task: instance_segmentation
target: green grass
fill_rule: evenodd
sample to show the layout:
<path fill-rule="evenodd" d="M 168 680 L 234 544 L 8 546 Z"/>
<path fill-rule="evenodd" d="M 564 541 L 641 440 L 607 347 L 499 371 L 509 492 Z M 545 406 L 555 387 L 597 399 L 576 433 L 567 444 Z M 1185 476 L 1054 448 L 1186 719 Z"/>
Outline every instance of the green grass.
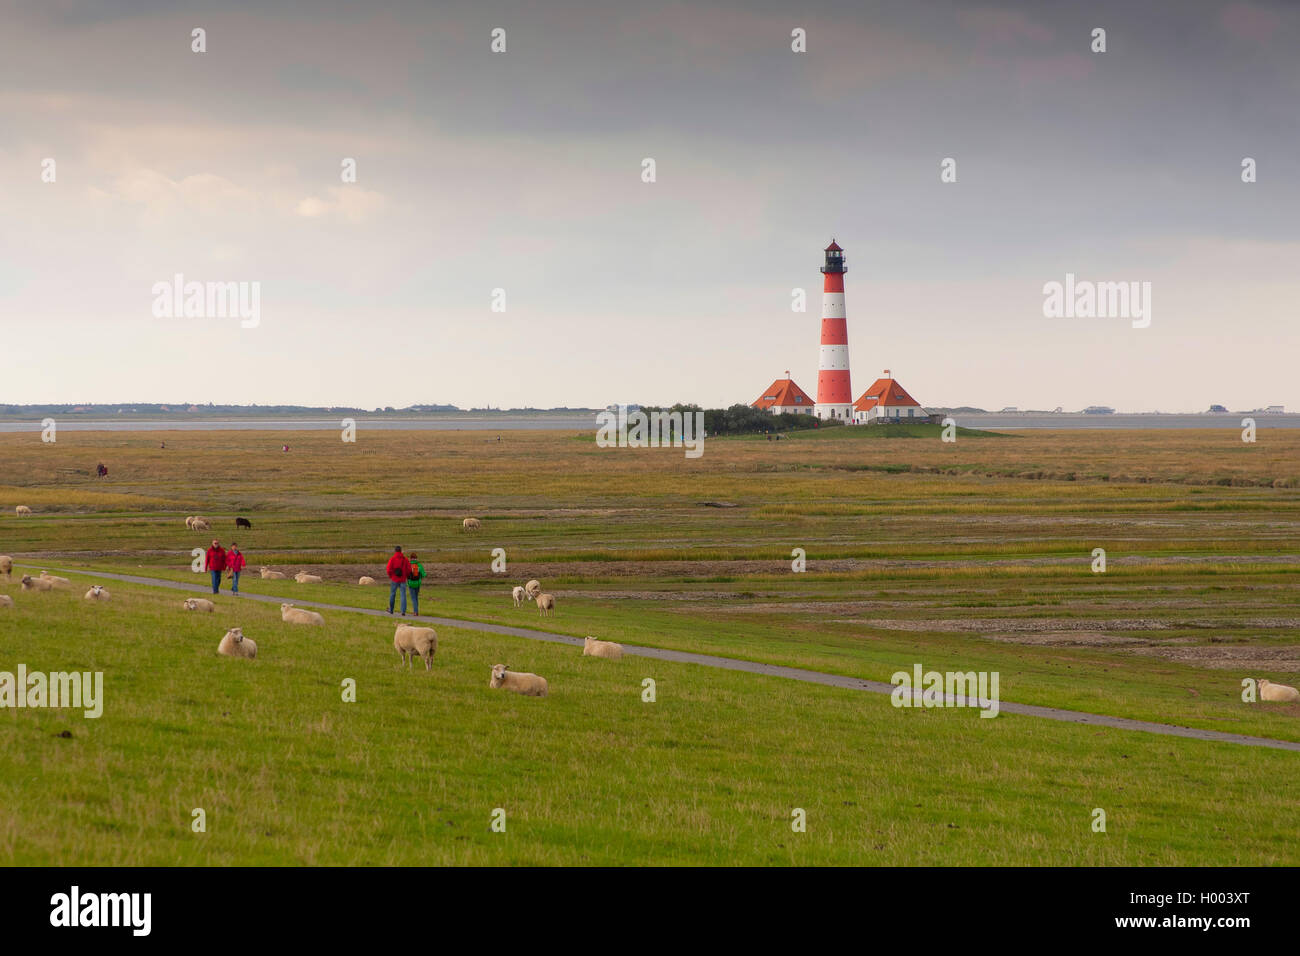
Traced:
<path fill-rule="evenodd" d="M 421 553 L 430 574 L 421 609 L 443 617 L 539 627 L 535 608 L 513 609 L 508 587 L 538 576 L 559 604 L 545 629 L 885 680 L 898 669 L 998 670 L 1004 700 L 1300 741 L 1300 706 L 1242 704 L 1242 676 L 1296 682 L 1300 597 L 1300 434 L 1277 430 L 1244 447 L 1235 431 L 1029 433 L 1004 441 L 842 428 L 780 441 L 711 440 L 695 462 L 675 450 L 607 450 L 562 434 L 363 433 L 354 447 L 323 433 L 169 433 L 165 452 L 154 435 L 68 432 L 51 446 L 27 436 L 0 435 L 0 550 L 29 568 L 87 568 L 192 582 L 190 549 L 235 534 L 251 565 L 243 590 L 353 606 L 383 607 L 388 589 L 356 587 L 358 573 L 378 577 L 393 543 Z M 389 619 L 329 611 L 325 629 L 287 628 L 272 605 L 241 603 L 238 618 L 263 649 L 255 663 L 217 658 L 214 648 L 235 612 L 228 596 L 211 618 L 181 613 L 183 593 L 109 583 L 115 602 L 95 608 L 74 595 L 15 595 L 18 607 L 0 611 L 0 667 L 104 669 L 108 710 L 99 721 L 35 710 L 0 712 L 0 858 L 17 862 L 160 863 L 302 862 L 1295 864 L 1289 753 L 958 711 L 897 711 L 883 697 L 682 664 L 583 661 L 577 649 L 446 628 L 434 675 L 397 673 Z M 554 696 L 538 702 L 488 691 L 487 669 L 498 660 L 548 676 Z M 257 580 L 258 565 L 324 574 L 322 586 Z M 1026 642 L 1079 631 L 1132 645 Z M 181 519 L 196 512 L 214 518 L 213 535 L 188 533 Z M 496 577 L 488 564 L 493 547 L 507 550 L 509 574 Z M 208 810 L 208 833 L 189 832 L 190 809 Z M 1107 809 L 1109 833 L 1091 833 L 1091 808 Z M 809 810 L 808 833 L 790 832 L 792 808 Z M 640 702 L 644 676 L 659 680 L 659 702 Z M 808 573 L 790 573 L 792 548 L 807 550 Z M 1104 576 L 1089 571 L 1093 547 L 1109 552 Z M 357 704 L 339 699 L 344 676 L 358 680 Z M 496 806 L 508 810 L 506 834 L 487 829 Z M 110 482 L 87 477 L 96 460 L 110 464 Z M 481 517 L 482 533 L 461 533 L 461 517 Z M 255 528 L 235 533 L 234 515 L 250 515 Z"/>
<path fill-rule="evenodd" d="M 87 609 L 78 592 L 28 596 L 0 618 L 0 646 L 31 669 L 104 671 L 106 712 L 98 721 L 64 711 L 11 711 L 0 715 L 0 857 L 14 864 L 589 864 L 1295 864 L 1300 857 L 1292 754 L 1016 718 L 979 719 L 972 711 L 899 711 L 887 697 L 632 657 L 616 663 L 585 658 L 574 648 L 443 628 L 433 673 L 398 670 L 390 620 L 333 612 L 322 629 L 282 625 L 275 607 L 223 597 L 215 615 L 185 614 L 175 594 L 118 583 L 111 604 Z M 487 688 L 488 669 L 497 661 L 541 673 L 551 682 L 551 697 L 531 700 Z M 225 628 L 237 622 L 260 643 L 255 662 L 220 658 L 214 649 Z M 1095 806 L 1108 812 L 1105 835 L 1090 829 Z M 791 811 L 807 811 L 807 833 L 791 832 Z M 191 833 L 191 811 L 205 809 L 207 832 Z M 506 833 L 489 829 L 494 809 L 506 811 Z M 656 680 L 657 701 L 641 701 L 645 677 Z M 341 684 L 356 680 L 357 702 L 342 702 Z"/>

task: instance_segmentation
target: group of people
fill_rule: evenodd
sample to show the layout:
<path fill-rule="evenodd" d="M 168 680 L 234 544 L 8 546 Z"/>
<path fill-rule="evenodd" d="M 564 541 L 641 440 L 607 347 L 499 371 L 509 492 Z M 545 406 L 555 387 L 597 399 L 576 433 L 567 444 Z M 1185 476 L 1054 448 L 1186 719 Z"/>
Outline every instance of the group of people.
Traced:
<path fill-rule="evenodd" d="M 246 560 L 235 542 L 231 543 L 229 550 L 223 548 L 218 539 L 213 539 L 211 547 L 205 552 L 205 565 L 211 576 L 212 593 L 218 595 L 222 574 L 228 573 L 231 580 L 231 594 L 239 595 L 239 578 L 246 565 Z"/>
<path fill-rule="evenodd" d="M 401 546 L 396 546 L 393 554 L 387 563 L 386 570 L 391 583 L 388 613 L 393 614 L 397 595 L 401 593 L 401 613 L 404 617 L 407 612 L 407 596 L 409 590 L 413 615 L 419 615 L 419 596 L 420 588 L 425 576 L 424 570 L 418 559 L 418 554 L 412 552 L 408 559 Z"/>

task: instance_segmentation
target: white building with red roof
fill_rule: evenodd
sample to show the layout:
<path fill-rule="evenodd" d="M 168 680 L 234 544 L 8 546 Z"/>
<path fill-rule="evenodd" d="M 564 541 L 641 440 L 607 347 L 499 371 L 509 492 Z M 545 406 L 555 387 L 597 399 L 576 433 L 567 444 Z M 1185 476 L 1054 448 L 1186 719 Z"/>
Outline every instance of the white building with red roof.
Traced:
<path fill-rule="evenodd" d="M 877 379 L 854 403 L 854 424 L 863 424 L 882 421 L 888 422 L 915 420 L 928 421 L 929 412 L 911 397 L 893 377 L 889 370 L 884 370 L 884 377 Z"/>
<path fill-rule="evenodd" d="M 777 379 L 757 400 L 752 403 L 752 407 L 767 410 L 773 414 L 812 414 L 816 404 L 790 377 L 788 370 L 784 379 Z"/>

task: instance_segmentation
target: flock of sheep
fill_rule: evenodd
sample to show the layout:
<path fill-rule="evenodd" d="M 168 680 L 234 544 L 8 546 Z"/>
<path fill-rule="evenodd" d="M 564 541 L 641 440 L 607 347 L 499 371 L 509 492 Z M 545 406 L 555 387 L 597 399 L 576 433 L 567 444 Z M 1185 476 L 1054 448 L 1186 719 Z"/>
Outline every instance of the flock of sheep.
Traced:
<path fill-rule="evenodd" d="M 438 642 L 434 628 L 400 624 L 395 630 L 394 647 L 409 670 L 417 657 L 423 660 L 427 671 L 431 671 Z M 496 664 L 491 667 L 489 688 L 504 689 L 528 696 L 546 697 L 550 686 L 545 678 L 531 673 L 511 671 L 507 664 Z M 243 634 L 242 627 L 232 627 L 222 636 L 217 649 L 219 655 L 255 660 L 257 654 L 257 642 Z M 521 607 L 525 599 L 534 601 L 543 617 L 555 609 L 555 597 L 542 591 L 540 582 L 534 579 L 512 589 L 514 607 Z M 43 572 L 36 578 L 24 574 L 20 582 L 23 591 L 43 591 L 72 588 L 70 580 Z M 619 661 L 623 655 L 622 644 L 586 637 L 582 655 Z M 320 613 L 286 603 L 281 605 L 281 619 L 287 623 L 320 626 L 326 622 Z M 181 603 L 184 611 L 214 613 L 217 605 L 207 598 L 191 597 Z M 188 530 L 211 531 L 211 520 L 202 516 L 188 516 L 184 521 Z M 104 586 L 95 585 L 84 595 L 87 601 L 109 601 L 111 596 Z M 0 575 L 10 581 L 12 573 L 12 558 L 0 554 Z M 284 580 L 287 574 L 263 566 L 259 572 L 263 580 Z M 292 577 L 297 583 L 322 583 L 322 576 L 299 572 Z M 482 523 L 476 518 L 465 518 L 461 525 L 464 531 L 479 531 Z M 358 585 L 375 585 L 375 578 L 364 575 L 358 579 Z M 0 594 L 0 608 L 13 606 L 12 598 Z M 31 515 L 31 508 L 19 505 L 15 512 L 20 516 Z M 237 527 L 252 527 L 246 518 L 237 518 Z"/>

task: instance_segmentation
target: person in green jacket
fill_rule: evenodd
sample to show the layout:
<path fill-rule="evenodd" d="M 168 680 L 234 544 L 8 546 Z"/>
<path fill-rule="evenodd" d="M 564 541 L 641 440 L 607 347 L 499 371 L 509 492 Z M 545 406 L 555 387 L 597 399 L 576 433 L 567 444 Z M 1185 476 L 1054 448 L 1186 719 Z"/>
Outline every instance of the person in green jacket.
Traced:
<path fill-rule="evenodd" d="M 418 554 L 412 552 L 409 557 L 409 561 L 411 568 L 407 581 L 412 603 L 412 612 L 414 616 L 419 616 L 419 591 L 425 576 L 424 570 L 418 559 Z"/>

